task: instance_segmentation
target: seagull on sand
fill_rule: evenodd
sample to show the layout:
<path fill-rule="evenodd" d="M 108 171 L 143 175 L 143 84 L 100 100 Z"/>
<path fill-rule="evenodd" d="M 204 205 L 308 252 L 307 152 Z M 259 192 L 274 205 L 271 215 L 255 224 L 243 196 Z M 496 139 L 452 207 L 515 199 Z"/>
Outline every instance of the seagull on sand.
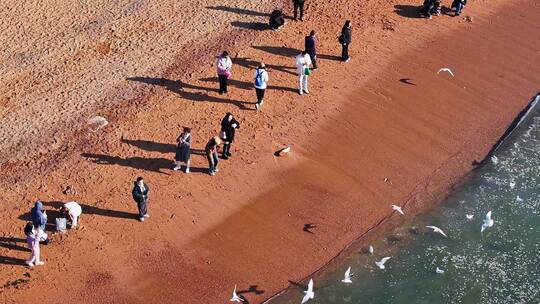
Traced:
<path fill-rule="evenodd" d="M 404 215 L 404 213 L 401 207 L 396 205 L 392 205 L 392 209 L 395 211 L 399 212 L 402 215 Z"/>
<path fill-rule="evenodd" d="M 351 274 L 351 267 L 349 267 L 346 271 L 344 275 L 344 280 L 343 278 L 342 282 L 347 284 L 351 284 L 352 282 L 351 277 L 355 274 Z"/>
<path fill-rule="evenodd" d="M 426 226 L 426 228 L 429 228 L 433 230 L 433 232 L 439 233 L 440 234 L 446 237 L 448 236 L 439 228 L 435 226 Z"/>
<path fill-rule="evenodd" d="M 308 284 L 308 288 L 305 292 L 304 290 L 305 295 L 302 300 L 301 304 L 303 304 L 307 302 L 311 299 L 314 299 L 314 295 L 313 286 L 314 284 L 312 279 L 311 278 Z"/>
<path fill-rule="evenodd" d="M 438 267 L 436 267 L 436 271 L 434 271 L 438 274 L 443 274 L 446 272 Z"/>
<path fill-rule="evenodd" d="M 380 269 L 385 269 L 385 265 L 384 264 L 392 257 L 385 257 L 380 260 L 382 261 L 376 261 L 375 263 L 379 268 Z"/>
<path fill-rule="evenodd" d="M 236 292 L 237 285 L 236 287 L 236 284 L 233 291 L 233 295 L 231 299 L 229 300 L 232 302 L 243 302 L 243 299 L 238 296 Z"/>
<path fill-rule="evenodd" d="M 368 250 L 369 253 L 372 254 L 374 253 L 374 247 L 371 245 L 369 245 Z"/>
<path fill-rule="evenodd" d="M 465 215 L 468 220 L 472 220 L 474 216 L 475 215 L 469 214 L 467 214 Z"/>
<path fill-rule="evenodd" d="M 454 76 L 454 75 L 452 71 L 451 72 L 450 68 L 442 68 L 438 70 L 437 74 L 440 74 L 441 72 L 445 72 L 449 73 L 453 78 Z"/>
<path fill-rule="evenodd" d="M 485 220 L 484 218 L 483 223 L 481 227 L 481 233 L 486 229 L 492 227 L 494 225 L 494 221 L 491 217 L 492 215 L 492 211 L 489 211 L 486 215 Z"/>

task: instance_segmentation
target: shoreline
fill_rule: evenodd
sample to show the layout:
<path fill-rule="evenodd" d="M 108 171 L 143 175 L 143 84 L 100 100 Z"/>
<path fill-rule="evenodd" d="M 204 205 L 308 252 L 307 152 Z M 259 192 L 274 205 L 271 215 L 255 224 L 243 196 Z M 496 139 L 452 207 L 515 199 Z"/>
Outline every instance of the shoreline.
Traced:
<path fill-rule="evenodd" d="M 316 248 L 322 244 L 328 247 L 324 251 L 319 250 L 319 261 L 330 255 L 328 251 L 335 251 L 338 245 L 327 240 L 341 234 L 342 242 L 345 234 L 350 236 L 353 232 L 339 229 L 334 226 L 340 222 L 336 221 L 335 214 L 331 220 L 326 219 L 324 209 L 312 213 L 306 208 L 315 202 L 323 202 L 334 194 L 334 199 L 343 199 L 344 201 L 353 202 L 355 197 L 363 196 L 380 200 L 382 197 L 374 192 L 390 192 L 391 200 L 402 200 L 408 198 L 400 194 L 407 189 L 413 189 L 413 183 L 406 180 L 406 174 L 398 175 L 390 180 L 398 184 L 398 190 L 383 188 L 386 187 L 383 183 L 381 186 L 384 170 L 380 169 L 374 171 L 376 178 L 364 176 L 362 178 L 355 177 L 354 179 L 362 180 L 366 185 L 360 187 L 360 192 L 349 196 L 347 188 L 343 185 L 334 186 L 333 191 L 319 187 L 333 178 L 345 177 L 353 178 L 351 174 L 344 174 L 342 166 L 334 160 L 327 160 L 333 155 L 316 156 L 322 147 L 299 144 L 302 142 L 301 137 L 314 136 L 310 127 L 318 124 L 315 113 L 319 108 L 304 108 L 299 111 L 307 110 L 311 112 L 306 116 L 314 121 L 309 121 L 307 128 L 293 135 L 284 135 L 290 126 L 286 121 L 276 121 L 285 125 L 280 127 L 274 124 L 272 129 L 278 136 L 268 136 L 268 133 L 263 131 L 261 140 L 261 134 L 253 135 L 254 144 L 242 149 L 247 151 L 238 151 L 237 164 L 224 164 L 224 181 L 214 183 L 204 177 L 195 176 L 186 182 L 187 188 L 194 187 L 195 190 L 185 191 L 183 188 L 180 196 L 190 200 L 190 205 L 195 203 L 195 206 L 183 206 L 188 214 L 178 214 L 176 205 L 166 202 L 166 194 L 156 194 L 156 201 L 164 202 L 161 207 L 163 210 L 155 210 L 157 219 L 162 219 L 162 222 L 149 223 L 145 228 L 149 230 L 141 233 L 142 235 L 126 235 L 121 233 L 120 238 L 126 238 L 123 242 L 150 242 L 151 248 L 141 248 L 140 245 L 130 245 L 132 250 L 141 250 L 141 256 L 137 254 L 135 260 L 143 266 L 138 269 L 117 264 L 121 264 L 128 259 L 130 254 L 119 252 L 118 237 L 110 237 L 103 234 L 107 226 L 102 224 L 96 216 L 85 217 L 85 226 L 90 227 L 96 232 L 83 231 L 66 238 L 65 246 L 89 246 L 84 243 L 101 240 L 108 248 L 102 248 L 105 253 L 97 255 L 97 262 L 85 259 L 75 252 L 67 257 L 74 260 L 69 265 L 73 265 L 76 260 L 82 261 L 85 266 L 93 266 L 86 271 L 90 279 L 81 282 L 81 279 L 76 279 L 77 286 L 85 286 L 85 282 L 93 278 L 94 272 L 88 273 L 92 269 L 99 274 L 104 273 L 103 277 L 98 276 L 98 282 L 105 282 L 105 285 L 100 284 L 89 292 L 100 292 L 113 289 L 119 293 L 114 299 L 117 302 L 138 302 L 156 295 L 155 286 L 170 286 L 163 278 L 177 282 L 185 290 L 177 291 L 178 293 L 164 293 L 162 300 L 172 299 L 182 295 L 188 295 L 199 291 L 202 295 L 207 293 L 200 286 L 195 286 L 198 283 L 204 284 L 205 273 L 210 278 L 211 284 L 216 284 L 216 282 L 226 282 L 227 286 L 220 286 L 218 293 L 208 294 L 208 298 L 217 300 L 228 294 L 228 284 L 244 280 L 243 284 L 249 284 L 246 279 L 243 279 L 232 272 L 230 264 L 245 262 L 241 258 L 234 257 L 236 254 L 246 254 L 246 271 L 252 272 L 249 276 L 255 278 L 260 277 L 260 270 L 257 270 L 257 260 L 266 260 L 265 258 L 272 258 L 263 254 L 256 256 L 266 249 L 271 248 L 277 251 L 287 247 L 283 244 L 270 242 L 260 248 L 258 253 L 252 254 L 239 249 L 245 246 L 244 242 L 251 243 L 249 240 L 257 240 L 257 234 L 269 237 L 276 231 L 265 225 L 258 226 L 257 220 L 269 219 L 260 215 L 269 212 L 270 219 L 281 219 L 282 216 L 288 216 L 276 210 L 274 205 L 269 206 L 267 202 L 274 198 L 276 202 L 290 197 L 292 194 L 300 196 L 306 194 L 309 201 L 289 206 L 281 202 L 284 212 L 290 211 L 294 215 L 292 223 L 290 220 L 277 220 L 276 223 L 287 224 L 281 232 L 285 234 L 282 237 L 291 238 L 290 242 L 296 241 L 310 248 Z M 141 168 L 130 168 L 129 170 L 118 170 L 118 164 L 114 164 L 113 169 L 98 169 L 98 164 L 93 164 L 80 156 L 75 163 L 82 166 L 81 169 L 89 173 L 90 177 L 80 177 L 71 172 L 67 177 L 58 176 L 60 174 L 53 173 L 51 184 L 44 189 L 34 191 L 47 199 L 58 199 L 58 189 L 65 186 L 66 181 L 77 185 L 87 185 L 95 189 L 82 192 L 74 197 L 88 203 L 93 202 L 87 200 L 100 191 L 100 189 L 109 189 L 110 196 L 114 200 L 125 200 L 124 187 L 120 177 L 125 178 L 137 173 Z M 133 125 L 122 126 L 123 130 L 115 130 L 115 134 L 107 134 L 105 139 L 97 142 L 102 144 L 102 147 L 94 148 L 97 156 L 103 148 L 104 155 L 111 152 L 122 152 L 121 157 L 134 151 L 115 142 L 121 133 L 121 138 L 130 140 L 134 134 L 143 135 L 143 138 L 153 138 L 152 134 L 145 129 L 151 129 L 151 122 L 146 122 L 137 128 L 137 122 L 141 120 L 151 121 L 155 117 L 161 117 L 170 122 L 171 119 L 158 113 L 167 113 L 170 108 L 175 108 L 169 105 L 149 104 L 150 110 L 163 109 L 158 112 L 157 116 L 152 116 L 151 114 L 137 113 L 133 119 Z M 361 108 L 352 116 L 365 118 L 357 113 L 363 113 L 366 109 L 373 113 L 379 113 L 384 110 L 384 102 L 396 101 L 386 96 L 392 96 L 392 88 L 386 93 L 384 86 L 372 87 L 367 90 L 363 86 L 360 91 L 365 91 L 360 95 L 362 98 L 356 98 L 352 102 L 364 101 Z M 299 143 L 293 147 L 293 153 L 288 159 L 250 159 L 250 153 L 256 150 L 257 144 L 270 138 L 271 144 L 264 144 L 260 150 L 264 153 L 272 152 L 275 147 L 284 144 L 282 136 L 288 136 L 287 142 Z M 174 184 L 185 182 L 185 176 L 162 177 L 160 158 L 164 158 L 150 150 L 142 155 L 151 155 L 159 165 L 157 172 L 148 173 L 155 184 L 160 185 L 164 193 L 177 193 L 178 191 Z M 323 233 L 322 239 L 314 238 L 306 240 L 304 232 L 295 232 L 296 226 L 306 220 L 316 219 L 322 223 L 328 223 L 320 226 L 316 235 Z M 319 106 L 327 110 L 322 111 L 325 122 L 336 123 L 341 115 L 336 113 L 349 112 L 344 110 L 347 106 L 339 100 L 334 104 Z M 187 239 L 184 237 L 175 240 L 176 244 L 169 244 L 160 237 L 155 237 L 157 235 L 168 235 L 174 233 L 177 228 L 175 222 L 182 223 L 182 226 L 189 224 L 193 220 L 193 226 L 198 226 L 201 221 L 201 227 L 181 227 L 187 231 L 186 234 L 194 235 Z M 197 271 L 202 271 L 201 277 L 195 277 L 195 283 L 190 283 L 190 277 L 172 272 L 166 268 L 168 266 L 167 262 L 181 260 L 180 268 L 192 274 Z M 362 64 L 358 61 L 351 67 L 351 65 L 338 67 L 346 69 L 340 73 L 347 76 L 349 88 L 358 84 L 353 80 L 358 72 L 355 68 L 359 67 L 362 74 Z M 118 210 L 123 204 L 108 202 L 103 195 L 92 198 L 95 200 L 93 206 L 105 210 L 106 209 Z M 422 208 L 429 208 L 429 203 L 413 203 L 419 196 L 421 201 L 424 194 L 420 190 L 413 191 L 408 197 L 413 200 L 412 207 L 420 212 Z M 247 182 L 253 166 L 270 169 L 273 172 L 270 177 L 260 177 L 265 174 L 255 174 L 252 181 Z M 254 238 L 236 239 L 238 236 L 237 232 L 243 232 L 243 228 L 265 230 L 261 232 L 254 232 Z M 335 140 L 326 130 L 324 125 L 315 133 L 318 141 Z M 364 214 L 375 218 L 386 215 L 387 211 L 376 205 L 372 205 L 373 209 Z M 319 176 L 324 174 L 310 168 L 305 162 L 329 164 L 329 167 L 323 170 L 328 176 Z M 287 181 L 294 186 L 290 187 L 292 190 L 268 195 L 272 188 L 281 187 L 280 183 Z M 222 190 L 235 184 L 235 182 L 246 182 L 249 189 L 235 189 L 238 193 L 229 193 Z M 111 224 L 120 229 L 136 229 L 138 223 L 112 221 Z M 243 162 L 248 169 L 244 169 L 239 178 L 226 171 L 240 165 L 238 161 Z M 111 273 L 107 272 L 99 265 L 104 265 L 105 257 L 112 257 L 119 259 L 115 264 L 110 266 Z M 430 128 L 413 129 L 412 132 L 418 134 L 418 137 L 431 137 Z M 312 259 L 308 262 L 302 262 L 301 269 L 296 272 L 300 273 L 319 263 Z M 387 75 L 388 70 L 372 72 L 376 78 L 393 79 L 396 77 Z M 283 282 L 275 285 L 284 285 L 282 275 L 269 274 L 267 281 Z M 312 97 L 314 100 L 307 99 L 304 103 L 324 101 L 325 98 L 337 97 L 333 94 L 321 97 Z M 350 120 L 344 120 L 350 132 L 361 129 Z M 404 126 L 411 126 L 402 116 L 389 116 Z M 274 256 L 275 271 L 283 274 L 286 267 L 275 262 L 279 260 Z M 443 156 L 449 154 L 444 150 L 448 147 L 444 144 L 435 157 L 440 161 Z M 290 107 L 291 104 L 274 105 L 275 109 L 269 108 L 270 113 L 279 113 L 280 107 Z M 375 170 L 380 157 L 374 157 L 367 169 Z M 492 137 L 501 130 L 479 131 L 478 129 L 474 131 L 481 134 L 487 134 Z M 280 77 L 274 72 L 276 83 L 285 82 L 291 85 L 286 77 Z M 309 188 L 301 191 L 292 191 L 307 180 Z M 155 257 L 151 260 L 159 264 L 156 266 L 150 265 L 141 258 L 150 256 Z M 290 59 L 280 54 L 274 54 L 273 60 L 289 61 Z M 144 287 L 137 291 L 132 286 L 139 286 L 136 280 L 144 278 Z M 242 205 L 234 205 L 223 201 L 240 198 Z M 358 207 L 356 204 L 345 204 L 334 203 L 333 207 Z M 421 190 L 436 192 L 442 186 L 432 184 L 431 189 L 426 188 Z M 213 250 L 222 251 L 223 256 L 231 255 L 231 258 L 219 258 Z M 350 156 L 360 151 L 338 151 L 339 153 Z M 39 289 L 46 288 L 47 284 L 39 283 L 31 287 Z M 17 214 L 27 208 L 22 206 L 9 213 Z M 269 283 L 261 286 L 273 290 L 279 288 Z M 515 109 L 520 101 L 506 101 L 506 105 L 512 104 Z M 317 91 L 319 89 L 319 81 L 315 77 L 313 83 Z M 251 69 L 239 72 L 239 75 L 250 75 Z M 197 144 L 203 143 L 206 133 L 197 139 Z M 500 116 L 499 121 L 506 121 L 511 115 L 506 113 L 502 119 Z M 202 127 L 213 125 L 211 121 L 203 121 Z M 484 142 L 480 150 L 485 151 L 490 148 L 486 146 L 489 144 Z M 168 256 L 167 248 L 174 248 L 174 252 L 179 251 Z M 397 104 L 398 109 L 406 110 L 406 104 Z M 270 118 L 265 109 L 261 115 L 264 119 Z M 165 137 L 170 139 L 174 131 L 165 132 Z M 251 91 L 244 94 L 242 91 L 238 96 L 245 99 Z M 254 123 L 240 113 L 249 126 Z M 55 281 L 56 289 L 60 290 L 63 284 Z M 223 278 L 210 273 L 219 270 Z M 193 187 L 195 183 L 206 183 L 206 186 Z M 175 220 L 167 220 L 171 213 L 176 215 Z M 62 268 L 52 268 L 44 271 L 61 271 Z M 213 206 L 213 202 L 223 203 L 223 207 Z M 362 150 L 373 157 L 373 150 Z M 47 248 L 46 250 L 53 252 L 62 248 Z M 376 81 L 370 78 L 364 81 L 371 84 Z M 358 211 L 350 215 L 359 219 Z M 464 161 L 458 171 L 467 167 Z M 257 185 L 257 182 L 266 182 L 264 187 Z M 329 72 L 323 72 L 323 79 L 328 77 Z M 241 224 L 235 223 L 239 219 L 247 221 Z M 360 142 L 373 143 L 373 140 L 361 140 Z M 258 131 L 266 127 L 257 124 Z M 19 299 L 25 299 L 24 295 L 18 293 Z M 112 190 L 102 184 L 113 185 Z M 22 200 L 26 205 L 28 200 L 25 196 Z M 197 264 L 206 262 L 207 265 L 202 267 Z M 423 199 L 427 201 L 434 198 L 429 196 Z M 38 278 L 44 275 L 39 269 Z M 380 126 L 384 126 L 382 121 L 376 121 Z M 388 166 L 385 169 L 395 169 L 397 167 Z M 379 98 L 379 104 L 371 100 Z M 145 147 L 151 149 L 153 147 L 143 146 L 142 144 L 136 147 Z M 108 241 L 114 241 L 117 245 L 109 244 Z M 370 130 L 384 130 L 383 128 L 375 128 Z M 295 123 L 303 123 L 302 120 L 296 120 Z M 401 140 L 394 133 L 394 139 Z M 102 180 L 97 182 L 91 178 L 96 178 Z M 287 33 L 283 33 L 283 39 L 287 37 Z M 233 244 L 225 244 L 224 239 Z M 260 301 L 260 296 L 257 296 L 255 301 Z M 337 96 L 346 100 L 349 97 Z M 436 162 L 435 160 L 428 160 L 428 163 Z M 354 226 L 349 226 L 350 230 L 354 230 Z M 281 102 L 288 97 L 281 97 Z M 247 140 L 248 134 L 242 135 Z M 365 167 L 354 170 L 365 170 Z M 261 197 L 260 191 L 266 194 Z M 108 298 L 100 298 L 105 302 Z M 130 164 L 128 161 L 120 164 Z M 326 81 L 327 86 L 332 83 Z M 203 112 L 202 115 L 212 112 Z M 399 225 L 399 220 L 394 224 Z M 468 7 L 468 10 L 476 7 Z M 339 88 L 345 91 L 347 88 Z M 441 121 L 437 121 L 436 127 Z M 483 153 L 477 152 L 477 156 Z M 198 159 L 198 163 L 204 163 Z M 429 113 L 426 109 L 421 110 Z M 479 3 L 478 6 L 486 3 Z M 172 98 L 167 97 L 166 101 Z M 367 117 L 373 120 L 374 117 Z M 341 141 L 342 144 L 348 141 Z M 473 23 L 473 27 L 478 27 Z M 424 78 L 427 82 L 429 78 Z M 494 125 L 494 121 L 489 124 Z M 377 134 L 372 134 L 375 138 Z M 389 159 L 388 156 L 382 158 Z M 348 185 L 353 185 L 352 181 Z M 232 218 L 232 222 L 227 220 Z"/>

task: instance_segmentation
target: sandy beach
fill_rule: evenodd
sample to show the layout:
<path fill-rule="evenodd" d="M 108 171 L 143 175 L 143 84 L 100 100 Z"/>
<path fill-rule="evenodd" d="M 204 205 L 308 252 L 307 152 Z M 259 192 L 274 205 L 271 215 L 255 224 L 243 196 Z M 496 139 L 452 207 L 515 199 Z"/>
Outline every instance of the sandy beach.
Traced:
<path fill-rule="evenodd" d="M 71 7 L 48 2 L 7 5 L 0 9 L 3 30 L 0 39 L 6 47 L 1 54 L 0 116 L 3 122 L 0 128 L 0 189 L 3 194 L 0 231 L 0 298 L 3 303 L 58 302 L 70 300 L 81 303 L 227 303 L 235 284 L 250 303 L 259 303 L 313 273 L 373 227 L 383 230 L 399 225 L 436 205 L 452 186 L 460 182 L 489 151 L 523 107 L 538 93 L 540 52 L 539 6 L 533 1 L 471 1 L 460 18 L 442 15 L 429 20 L 416 17 L 418 3 L 371 0 L 362 2 L 335 0 L 309 3 L 304 23 L 290 21 L 280 32 L 262 31 L 268 12 L 282 4 L 272 0 L 260 5 L 244 0 L 223 3 L 191 0 L 187 1 L 97 1 L 89 7 Z M 79 229 L 63 235 L 54 235 L 52 244 L 41 247 L 46 266 L 29 269 L 23 265 L 28 254 L 22 231 L 33 201 L 40 198 L 49 209 L 72 199 L 84 206 Z M 232 112 L 241 123 L 230 160 L 220 162 L 220 171 L 214 178 L 206 174 L 205 142 L 219 131 L 219 123 L 225 112 Z M 294 59 L 310 29 L 317 30 L 320 66 L 310 79 L 310 95 L 297 95 Z M 192 174 L 172 171 L 176 138 L 184 125 L 193 127 Z M 234 66 L 229 95 L 218 95 L 213 57 L 224 48 L 231 52 Z M 136 176 L 144 176 L 152 189 L 148 221 L 139 223 L 130 191 Z M 256 112 L 252 82 L 253 70 L 262 59 L 269 66 L 270 84 L 262 111 Z M 352 61 L 340 63 L 337 37 L 345 19 L 353 20 Z M 85 120 L 95 114 L 106 116 L 110 124 L 98 132 L 90 132 Z M 274 151 L 289 145 L 292 152 L 286 157 L 275 157 Z M 405 217 L 392 213 L 391 204 L 404 205 Z M 451 68 L 456 77 L 436 73 L 442 66 Z M 63 193 L 68 186 L 76 191 Z"/>

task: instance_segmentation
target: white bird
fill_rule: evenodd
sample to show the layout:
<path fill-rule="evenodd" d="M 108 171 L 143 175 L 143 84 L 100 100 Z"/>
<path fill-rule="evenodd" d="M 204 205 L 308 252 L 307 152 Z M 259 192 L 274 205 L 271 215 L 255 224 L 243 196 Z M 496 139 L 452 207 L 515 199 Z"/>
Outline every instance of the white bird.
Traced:
<path fill-rule="evenodd" d="M 381 269 L 385 269 L 385 265 L 384 264 L 392 257 L 385 257 L 380 261 L 376 261 L 375 264 Z"/>
<path fill-rule="evenodd" d="M 312 279 L 311 278 L 308 284 L 308 288 L 305 292 L 304 290 L 305 295 L 303 298 L 302 302 L 301 302 L 302 304 L 305 303 L 311 299 L 314 299 L 314 295 L 313 286 L 314 284 Z"/>
<path fill-rule="evenodd" d="M 443 274 L 446 272 L 438 267 L 437 266 L 435 272 L 438 274 Z"/>
<path fill-rule="evenodd" d="M 442 72 L 448 72 L 453 78 L 454 76 L 454 75 L 452 71 L 451 72 L 450 68 L 442 68 L 438 70 L 437 74 L 440 74 Z"/>
<path fill-rule="evenodd" d="M 243 302 L 243 299 L 238 296 L 236 292 L 237 285 L 236 287 L 236 284 L 233 291 L 233 295 L 231 299 L 230 300 L 230 301 L 235 302 Z"/>
<path fill-rule="evenodd" d="M 475 215 L 469 214 L 467 214 L 465 215 L 468 220 L 472 220 L 474 216 Z"/>
<path fill-rule="evenodd" d="M 280 150 L 279 150 L 278 154 L 279 156 L 283 156 L 287 154 L 291 151 L 291 148 L 288 146 L 284 148 Z"/>
<path fill-rule="evenodd" d="M 510 188 L 513 189 L 515 188 L 516 184 L 516 182 L 515 181 L 511 181 L 509 184 Z"/>
<path fill-rule="evenodd" d="M 401 207 L 396 205 L 392 205 L 392 209 L 395 211 L 399 212 L 400 214 L 404 215 L 404 213 Z"/>
<path fill-rule="evenodd" d="M 491 219 L 492 213 L 492 211 L 489 211 L 486 215 L 485 220 L 484 218 L 483 223 L 481 227 L 481 232 L 482 232 L 486 229 L 492 227 L 494 224 L 494 222 L 492 218 Z"/>
<path fill-rule="evenodd" d="M 349 267 L 346 271 L 344 275 L 344 280 L 343 278 L 342 282 L 347 284 L 351 284 L 352 282 L 351 277 L 355 274 L 351 274 L 351 267 Z"/>
<path fill-rule="evenodd" d="M 95 132 L 109 124 L 105 117 L 99 116 L 94 116 L 88 120 L 88 124 L 96 126 L 97 127 L 93 130 L 91 131 Z"/>
<path fill-rule="evenodd" d="M 433 232 L 439 233 L 440 234 L 446 237 L 448 236 L 439 228 L 435 226 L 426 226 L 426 228 L 429 228 L 433 230 Z"/>
<path fill-rule="evenodd" d="M 491 159 L 492 163 L 496 165 L 497 163 L 498 165 L 498 157 L 494 156 L 492 156 Z"/>
<path fill-rule="evenodd" d="M 522 198 L 518 195 L 516 198 L 516 202 L 523 202 L 524 201 L 523 198 Z"/>
<path fill-rule="evenodd" d="M 368 250 L 369 253 L 372 254 L 374 253 L 374 247 L 371 245 L 369 245 Z"/>

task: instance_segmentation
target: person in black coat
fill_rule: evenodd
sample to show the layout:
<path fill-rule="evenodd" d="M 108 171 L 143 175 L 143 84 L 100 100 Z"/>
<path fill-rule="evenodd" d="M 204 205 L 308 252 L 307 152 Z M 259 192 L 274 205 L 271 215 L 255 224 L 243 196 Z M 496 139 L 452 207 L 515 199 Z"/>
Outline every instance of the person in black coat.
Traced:
<path fill-rule="evenodd" d="M 454 9 L 455 9 L 455 16 L 459 16 L 461 13 L 461 11 L 466 4 L 467 4 L 467 0 L 454 0 L 451 7 Z"/>
<path fill-rule="evenodd" d="M 235 137 L 235 130 L 240 128 L 240 124 L 233 116 L 230 112 L 227 112 L 225 116 L 221 122 L 221 133 L 220 137 L 224 142 L 222 154 L 222 159 L 227 159 L 231 156 L 230 149 Z"/>
<path fill-rule="evenodd" d="M 423 6 L 422 7 L 420 11 L 420 15 L 431 19 L 432 12 L 435 5 L 435 1 L 433 0 L 424 0 Z"/>
<path fill-rule="evenodd" d="M 339 37 L 339 42 L 342 46 L 342 61 L 346 62 L 350 60 L 350 58 L 348 50 L 349 45 L 352 41 L 352 26 L 350 20 L 347 20 L 344 25 L 342 29 L 341 34 Z"/>
<path fill-rule="evenodd" d="M 148 199 L 148 195 L 150 190 L 148 186 L 145 183 L 142 177 L 138 177 L 135 183 L 134 182 L 134 187 L 132 191 L 132 195 L 134 200 L 137 204 L 139 213 L 139 220 L 142 222 L 149 217 L 147 210 Z"/>
<path fill-rule="evenodd" d="M 276 31 L 280 29 L 285 23 L 284 15 L 282 11 L 280 10 L 274 10 L 271 14 L 270 16 L 269 25 L 272 30 Z"/>
<path fill-rule="evenodd" d="M 297 20 L 298 12 L 299 11 L 300 18 L 298 19 L 301 21 L 303 21 L 304 10 L 304 6 L 305 0 L 293 0 L 294 12 L 294 18 L 295 22 Z"/>
<path fill-rule="evenodd" d="M 309 55 L 311 59 L 313 67 L 313 71 L 317 69 L 316 55 L 316 34 L 314 30 L 312 30 L 309 35 L 305 37 L 305 50 Z"/>

